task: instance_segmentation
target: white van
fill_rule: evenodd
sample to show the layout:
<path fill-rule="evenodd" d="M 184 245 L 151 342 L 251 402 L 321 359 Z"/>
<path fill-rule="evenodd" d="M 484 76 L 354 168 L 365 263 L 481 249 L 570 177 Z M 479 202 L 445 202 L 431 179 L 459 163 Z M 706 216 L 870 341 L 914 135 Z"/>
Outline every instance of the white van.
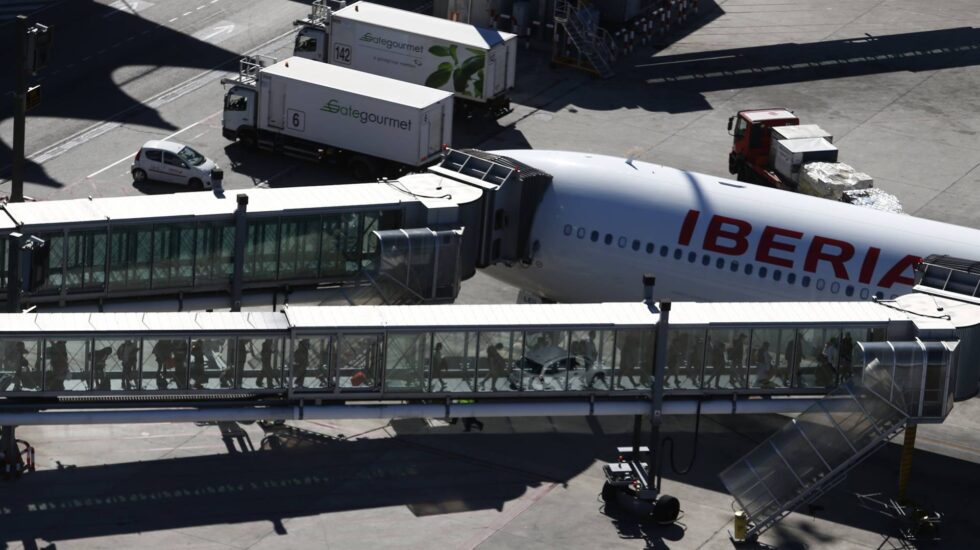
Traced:
<path fill-rule="evenodd" d="M 223 173 L 215 162 L 207 158 L 188 146 L 174 142 L 159 140 L 152 140 L 145 142 L 138 152 L 131 166 L 131 173 L 135 182 L 139 183 L 150 180 L 163 182 L 183 184 L 194 190 L 221 188 Z"/>

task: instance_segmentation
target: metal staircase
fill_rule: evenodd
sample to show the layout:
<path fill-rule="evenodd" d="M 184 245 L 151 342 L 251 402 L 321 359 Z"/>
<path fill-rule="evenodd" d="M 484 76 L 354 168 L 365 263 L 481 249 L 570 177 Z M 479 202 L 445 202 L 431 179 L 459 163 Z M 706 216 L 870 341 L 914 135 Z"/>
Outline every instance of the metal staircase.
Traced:
<path fill-rule="evenodd" d="M 827 395 L 745 456 L 720 474 L 723 483 L 735 499 L 749 521 L 745 539 L 753 540 L 802 504 L 814 501 L 845 479 L 847 473 L 912 423 L 943 421 L 951 407 L 951 396 L 941 390 L 949 384 L 951 358 L 955 343 L 943 342 L 916 342 L 860 343 L 864 356 L 864 367 L 854 375 L 853 379 Z"/>
<path fill-rule="evenodd" d="M 567 0 L 554 0 L 554 21 L 557 27 L 563 30 L 580 55 L 585 57 L 585 64 L 581 59 L 571 60 L 556 50 L 553 56 L 555 62 L 571 65 L 593 71 L 604 79 L 615 75 L 611 65 L 615 59 L 614 51 L 614 40 L 606 30 L 599 26 L 598 12 L 580 1 L 575 7 Z"/>

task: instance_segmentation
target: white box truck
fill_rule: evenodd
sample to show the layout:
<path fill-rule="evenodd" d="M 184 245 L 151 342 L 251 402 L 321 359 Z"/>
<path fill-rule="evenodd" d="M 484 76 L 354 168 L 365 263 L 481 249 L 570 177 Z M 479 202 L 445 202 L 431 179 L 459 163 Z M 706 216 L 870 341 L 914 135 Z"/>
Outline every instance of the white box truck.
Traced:
<path fill-rule="evenodd" d="M 341 161 L 348 166 L 359 180 L 366 181 L 383 174 L 393 174 L 422 167 L 438 160 L 443 147 L 451 143 L 453 108 L 453 95 L 448 92 L 296 57 L 269 65 L 255 57 L 242 59 L 239 77 L 221 81 L 232 86 L 226 91 L 223 115 L 223 136 L 247 145 L 319 160 Z"/>
<path fill-rule="evenodd" d="M 308 18 L 294 22 L 300 27 L 294 46 L 294 55 L 452 92 L 460 99 L 485 104 L 492 112 L 501 112 L 509 107 L 508 95 L 515 83 L 517 43 L 516 35 L 362 1 L 346 6 L 334 11 L 317 0 Z"/>

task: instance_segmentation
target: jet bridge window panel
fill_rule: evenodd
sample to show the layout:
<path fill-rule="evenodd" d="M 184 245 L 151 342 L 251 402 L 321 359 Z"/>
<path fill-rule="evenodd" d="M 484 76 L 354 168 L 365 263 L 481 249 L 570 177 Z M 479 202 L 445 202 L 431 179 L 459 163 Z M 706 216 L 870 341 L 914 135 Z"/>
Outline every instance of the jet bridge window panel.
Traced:
<path fill-rule="evenodd" d="M 796 329 L 761 328 L 753 330 L 751 336 L 751 351 L 749 359 L 749 384 L 750 388 L 772 389 L 789 387 L 791 381 L 790 368 L 794 366 L 794 362 L 787 360 L 786 349 L 794 340 L 796 336 Z"/>
<path fill-rule="evenodd" d="M 193 224 L 156 224 L 153 229 L 152 282 L 152 288 L 183 288 L 192 286 L 193 282 L 195 255 L 195 228 Z"/>
<path fill-rule="evenodd" d="M 460 331 L 444 332 L 438 331 L 433 333 L 432 377 L 430 387 L 432 392 L 440 393 L 445 392 L 475 392 L 476 376 L 476 367 L 478 359 L 478 339 L 477 332 L 467 331 Z"/>
<path fill-rule="evenodd" d="M 615 390 L 645 390 L 651 387 L 653 372 L 653 359 L 655 347 L 654 333 L 647 329 L 624 329 L 616 331 L 615 340 L 615 358 L 613 368 L 613 376 L 615 380 Z M 668 381 L 670 376 L 665 376 Z"/>
<path fill-rule="evenodd" d="M 303 337 L 298 339 L 293 350 L 292 371 L 292 387 L 296 389 L 311 389 L 333 391 L 336 387 L 336 373 L 333 367 L 336 361 L 334 352 L 336 345 L 336 336 L 323 336 L 321 337 Z"/>
<path fill-rule="evenodd" d="M 735 329 L 708 329 L 706 334 L 705 355 L 705 364 L 701 387 L 705 389 L 736 388 L 745 388 L 745 359 L 748 340 L 747 330 Z"/>
<path fill-rule="evenodd" d="M 141 371 L 141 389 L 148 391 L 175 389 L 188 389 L 188 343 L 186 338 L 172 337 L 164 338 L 144 338 Z"/>
<path fill-rule="evenodd" d="M 517 366 L 522 372 L 523 383 L 522 389 L 526 391 L 565 391 L 567 382 L 568 372 L 576 368 L 569 354 L 569 332 L 562 330 L 556 331 L 526 331 L 525 336 L 525 346 L 523 356 L 517 359 Z M 483 350 L 486 357 L 490 357 L 491 353 L 489 348 Z M 482 387 L 485 380 L 481 380 Z"/>
<path fill-rule="evenodd" d="M 239 387 L 243 389 L 278 389 L 283 387 L 282 372 L 285 343 L 284 338 L 258 338 L 248 340 L 248 350 L 242 371 L 238 373 Z"/>
<path fill-rule="evenodd" d="M 431 333 L 425 332 L 388 334 L 385 343 L 384 389 L 385 393 L 410 392 L 423 392 L 428 388 L 429 360 L 432 350 Z"/>
<path fill-rule="evenodd" d="M 103 290 L 105 285 L 107 233 L 105 229 L 68 232 L 66 237 L 65 264 L 65 283 L 67 291 L 92 290 Z"/>
<path fill-rule="evenodd" d="M 190 351 L 190 372 L 189 383 L 191 388 L 215 390 L 234 387 L 235 343 L 233 338 L 196 338 L 191 340 Z"/>
<path fill-rule="evenodd" d="M 337 345 L 336 358 L 338 387 L 342 391 L 364 391 L 377 390 L 381 385 L 381 368 L 383 364 L 381 356 L 382 346 L 382 334 L 341 334 Z"/>
<path fill-rule="evenodd" d="M 267 281 L 276 279 L 278 263 L 278 254 L 280 245 L 279 224 L 279 219 L 263 219 L 259 220 L 251 220 L 248 224 L 243 267 L 244 271 L 244 277 L 246 281 Z"/>
<path fill-rule="evenodd" d="M 522 382 L 527 379 L 524 367 L 530 360 L 525 357 L 523 352 L 524 333 L 519 331 L 484 331 L 479 334 L 479 344 L 480 354 L 477 360 L 477 369 L 476 376 L 478 380 L 477 389 L 482 392 L 493 392 L 516 391 L 522 389 Z"/>
<path fill-rule="evenodd" d="M 68 339 L 46 339 L 44 352 L 45 366 L 44 378 L 46 391 L 83 391 L 92 389 L 92 383 L 90 365 L 92 344 L 90 340 Z"/>
<path fill-rule="evenodd" d="M 109 291 L 120 291 L 144 290 L 150 288 L 152 259 L 152 247 L 153 235 L 151 226 L 125 226 L 112 228 L 110 242 L 109 275 Z"/>
<path fill-rule="evenodd" d="M 281 234 L 279 258 L 279 280 L 306 279 L 312 279 L 317 277 L 320 258 L 318 253 L 321 249 L 321 221 L 320 216 L 303 216 L 305 217 L 283 219 L 281 227 Z"/>
<path fill-rule="evenodd" d="M 665 388 L 674 387 L 680 389 L 697 389 L 701 387 L 702 372 L 705 355 L 705 342 L 706 334 L 703 328 L 688 329 L 671 327 L 668 332 L 667 359 L 665 374 Z"/>
<path fill-rule="evenodd" d="M 233 271 L 233 260 L 235 227 L 232 223 L 224 222 L 206 222 L 198 225 L 197 232 L 195 276 L 196 287 L 207 286 L 227 286 Z"/>
<path fill-rule="evenodd" d="M 613 372 L 615 340 L 615 334 L 613 330 L 572 330 L 569 352 L 573 362 L 577 367 L 569 372 L 567 391 L 599 390 L 607 391 L 612 389 L 614 379 Z"/>

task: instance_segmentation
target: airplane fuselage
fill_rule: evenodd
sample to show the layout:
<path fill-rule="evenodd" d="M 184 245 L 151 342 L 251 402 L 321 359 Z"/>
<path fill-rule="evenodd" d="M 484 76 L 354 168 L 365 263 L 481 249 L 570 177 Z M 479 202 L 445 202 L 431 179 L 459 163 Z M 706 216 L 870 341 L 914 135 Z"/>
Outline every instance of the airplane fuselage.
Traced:
<path fill-rule="evenodd" d="M 754 300 L 759 301 L 868 299 L 873 296 L 888 298 L 910 290 L 916 261 L 933 253 L 969 258 L 980 258 L 980 231 L 968 228 L 791 193 L 649 163 L 599 155 L 545 151 L 501 151 L 504 155 L 554 176 L 538 208 L 531 232 L 533 258 L 529 265 L 493 266 L 485 270 L 492 276 L 551 300 L 575 302 L 635 300 L 643 298 L 642 274 L 656 275 L 655 297 L 661 299 L 708 301 Z"/>

